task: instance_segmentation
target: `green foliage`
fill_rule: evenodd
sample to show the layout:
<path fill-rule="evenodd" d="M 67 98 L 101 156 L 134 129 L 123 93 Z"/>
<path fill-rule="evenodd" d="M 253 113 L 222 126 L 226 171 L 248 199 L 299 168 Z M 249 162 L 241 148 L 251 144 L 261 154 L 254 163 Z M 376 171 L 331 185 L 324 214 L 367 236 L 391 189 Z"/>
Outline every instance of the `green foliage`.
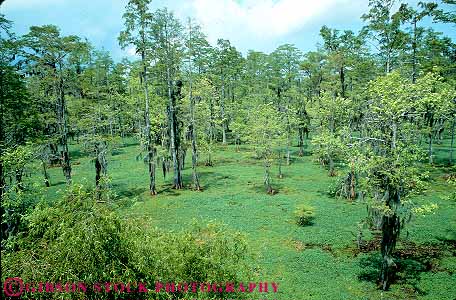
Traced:
<path fill-rule="evenodd" d="M 27 227 L 27 217 L 33 210 L 35 206 L 42 197 L 40 189 L 36 186 L 27 186 L 27 190 L 22 190 L 23 186 L 16 184 L 9 186 L 3 195 L 2 204 L 2 215 L 1 219 L 2 228 L 6 228 L 6 236 L 2 236 L 2 248 L 9 249 L 15 249 L 17 240 L 20 239 Z"/>
<path fill-rule="evenodd" d="M 448 195 L 448 199 L 456 202 L 456 173 L 452 173 L 447 176 L 447 182 L 452 188 L 453 186 L 453 192 L 449 197 Z"/>
<path fill-rule="evenodd" d="M 41 119 L 39 118 L 40 104 L 32 100 L 26 87 L 26 83 L 16 71 L 11 66 L 7 65 L 3 62 L 0 62 L 0 110 L 1 114 L 0 123 L 1 128 L 0 135 L 0 146 L 2 151 L 6 148 L 13 148 L 39 136 L 41 132 Z"/>
<path fill-rule="evenodd" d="M 95 202 L 91 196 L 91 192 L 82 186 L 75 185 L 70 187 L 65 197 L 52 206 L 40 203 L 34 211 L 27 216 L 27 236 L 17 242 L 15 251 L 2 250 L 2 279 L 19 276 L 26 282 L 84 282 L 90 285 L 97 282 L 144 282 L 152 284 L 156 281 L 169 282 L 238 282 L 251 279 L 252 274 L 248 259 L 249 255 L 245 239 L 240 233 L 232 233 L 216 223 L 210 223 L 206 226 L 195 223 L 187 229 L 180 232 L 170 232 L 150 227 L 146 219 L 124 221 L 106 205 Z M 100 297 L 89 289 L 85 297 L 89 298 Z M 59 298 L 63 296 L 56 293 L 46 295 L 50 298 Z M 80 298 L 80 294 L 65 294 L 65 297 Z M 156 297 L 166 298 L 164 293 Z M 199 294 L 192 295 L 199 299 Z"/>
<path fill-rule="evenodd" d="M 294 212 L 296 220 L 297 225 L 301 226 L 305 226 L 312 225 L 315 218 L 315 208 L 311 206 L 307 205 L 299 205 Z"/>
<path fill-rule="evenodd" d="M 348 155 L 348 149 L 350 130 L 348 126 L 351 115 L 353 113 L 351 100 L 347 98 L 335 97 L 326 92 L 320 99 L 319 105 L 310 108 L 309 111 L 313 119 L 320 123 L 316 133 L 312 140 L 315 147 L 313 151 L 313 155 L 317 161 L 324 165 L 329 165 L 330 173 L 330 177 L 335 175 L 334 165 L 336 160 L 340 160 L 345 159 Z"/>
<path fill-rule="evenodd" d="M 254 150 L 257 158 L 269 161 L 274 158 L 274 152 L 275 148 L 281 145 L 284 139 L 284 129 L 282 125 L 282 117 L 272 103 L 267 103 L 263 104 L 259 104 L 257 108 L 249 114 L 248 124 L 249 130 L 248 141 L 254 146 Z"/>
<path fill-rule="evenodd" d="M 333 134 L 326 130 L 324 130 L 313 138 L 312 141 L 316 147 L 314 148 L 313 153 L 315 160 L 319 162 L 323 165 L 328 165 L 330 159 L 337 160 L 345 157 L 347 147 L 343 140 L 340 137 Z"/>
<path fill-rule="evenodd" d="M 320 33 L 322 41 L 317 50 L 303 54 L 295 45 L 283 44 L 270 54 L 250 51 L 245 59 L 229 40 L 219 39 L 213 48 L 197 24 L 188 23 L 189 29 L 185 36 L 181 22 L 166 8 L 150 11 L 151 0 L 129 0 L 123 18 L 125 26 L 118 39 L 121 46 L 140 55 L 141 61 L 115 63 L 107 51 L 98 51 L 77 36 L 62 36 L 55 25 L 35 26 L 19 41 L 12 32 L 11 23 L 0 14 L 0 91 L 1 101 L 0 158 L 2 193 L 2 233 L 6 227 L 10 239 L 1 242 L 7 259 L 7 274 L 33 280 L 164 280 L 241 280 L 249 275 L 244 237 L 211 222 L 208 226 L 194 225 L 181 229 L 194 215 L 229 221 L 229 225 L 251 234 L 267 276 L 290 279 L 284 286 L 284 296 L 301 299 L 310 297 L 332 299 L 420 298 L 417 292 L 404 292 L 410 286 L 404 285 L 385 295 L 355 280 L 357 257 L 348 257 L 355 225 L 365 212 L 364 203 L 339 201 L 324 194 L 331 182 L 306 158 L 294 157 L 297 133 L 299 137 L 299 156 L 303 156 L 303 137 L 311 134 L 312 143 L 309 148 L 316 160 L 329 167 L 331 176 L 340 175 L 331 193 L 354 200 L 357 195 L 368 199 L 368 210 L 378 229 L 393 225 L 390 242 L 385 249 L 386 233 L 382 242 L 382 253 L 394 249 L 400 229 L 416 215 L 424 215 L 410 231 L 423 241 L 439 239 L 438 232 L 452 230 L 453 207 L 445 192 L 454 182 L 443 183 L 434 176 L 441 169 L 429 169 L 423 163 L 424 143 L 428 142 L 430 163 L 448 149 L 448 133 L 455 116 L 454 42 L 431 28 L 416 26 L 427 14 L 442 22 L 453 22 L 454 14 L 433 3 L 420 3 L 421 11 L 407 5 L 396 6 L 396 0 L 370 0 L 368 12 L 361 17 L 368 23 L 359 33 L 322 26 Z M 189 147 L 189 133 L 197 139 L 193 158 L 206 156 L 206 166 L 201 166 L 205 195 L 201 198 L 185 190 L 170 191 L 167 174 L 173 152 L 176 170 Z M 69 165 L 67 136 L 78 144 L 70 146 L 76 182 L 91 186 L 94 162 L 97 170 L 96 189 L 84 189 L 77 185 L 71 187 L 65 199 L 58 199 L 60 184 L 57 170 L 47 167 L 48 161 Z M 33 209 L 42 193 L 31 182 L 37 182 L 35 158 L 39 158 L 47 181 L 47 172 L 56 179 L 46 192 L 53 205 L 43 203 Z M 280 193 L 269 202 L 251 179 L 265 170 L 264 182 L 269 194 L 277 194 L 272 188 L 270 171 L 275 162 L 279 164 Z M 293 210 L 304 196 L 314 206 L 298 206 L 294 214 L 300 226 L 310 225 L 318 207 L 319 224 L 290 232 L 280 216 Z M 162 167 L 165 177 L 156 180 L 162 188 L 155 201 L 150 201 L 144 189 L 149 174 L 151 195 L 155 183 L 155 164 Z M 136 147 L 136 142 L 121 149 L 116 145 L 128 135 L 137 136 L 142 148 Z M 132 158 L 141 150 L 149 167 L 149 173 Z M 254 152 L 256 159 L 236 148 L 236 154 L 229 144 L 233 141 Z M 296 167 L 284 167 L 287 176 L 281 177 L 284 151 Z M 120 149 L 109 158 L 109 177 L 107 173 L 107 153 L 114 148 Z M 423 267 L 410 265 L 404 272 L 417 273 Z M 181 162 L 184 180 L 190 177 L 188 168 Z M 36 138 L 39 147 L 29 147 L 27 142 Z M 111 209 L 118 209 L 127 215 L 122 219 Z M 422 284 L 436 284 L 437 280 L 428 278 Z M 445 284 L 452 274 L 439 276 Z M 223 141 L 223 152 L 219 151 L 217 141 Z M 325 277 L 325 286 L 315 285 Z M 426 298 L 438 297 L 433 290 Z M 222 163 L 213 167 L 215 158 Z M 448 5 L 455 0 L 442 0 Z"/>

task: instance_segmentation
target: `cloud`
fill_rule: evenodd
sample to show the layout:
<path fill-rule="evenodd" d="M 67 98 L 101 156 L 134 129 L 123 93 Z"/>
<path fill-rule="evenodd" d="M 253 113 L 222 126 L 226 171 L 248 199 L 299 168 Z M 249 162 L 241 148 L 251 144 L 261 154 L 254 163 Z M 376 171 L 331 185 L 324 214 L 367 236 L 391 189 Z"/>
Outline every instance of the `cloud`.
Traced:
<path fill-rule="evenodd" d="M 139 55 L 136 52 L 136 48 L 133 46 L 129 46 L 125 49 L 125 53 L 130 57 L 136 57 Z"/>
<path fill-rule="evenodd" d="M 176 17 L 185 25 L 187 16 L 195 19 L 202 25 L 202 29 L 211 44 L 215 45 L 218 38 L 229 39 L 233 45 L 245 54 L 251 49 L 267 52 L 273 51 L 279 45 L 285 43 L 295 43 L 299 48 L 309 49 L 314 47 L 319 38 L 318 33 L 320 27 L 325 24 L 338 28 L 347 28 L 355 24 L 361 14 L 366 10 L 368 1 L 364 0 L 171 0 L 153 0 L 151 6 L 152 10 L 166 6 L 175 13 Z M 14 22 L 14 31 L 18 34 L 27 33 L 30 25 L 54 24 L 61 28 L 64 35 L 75 34 L 88 38 L 98 48 L 102 47 L 113 52 L 113 56 L 117 58 L 122 56 L 135 57 L 132 49 L 120 50 L 116 37 L 123 28 L 122 15 L 128 0 L 6 0 L 1 6 L 1 10 L 7 17 Z"/>
<path fill-rule="evenodd" d="M 221 37 L 230 39 L 236 36 L 243 39 L 273 39 L 282 37 L 297 32 L 309 24 L 328 14 L 333 14 L 337 10 L 346 10 L 348 6 L 357 12 L 358 4 L 365 2 L 361 0 L 350 1 L 348 0 L 274 0 L 246 0 L 242 1 L 230 0 L 193 0 L 193 7 L 196 19 L 200 21 L 203 27 L 208 34 L 209 40 L 213 43 L 216 39 Z"/>

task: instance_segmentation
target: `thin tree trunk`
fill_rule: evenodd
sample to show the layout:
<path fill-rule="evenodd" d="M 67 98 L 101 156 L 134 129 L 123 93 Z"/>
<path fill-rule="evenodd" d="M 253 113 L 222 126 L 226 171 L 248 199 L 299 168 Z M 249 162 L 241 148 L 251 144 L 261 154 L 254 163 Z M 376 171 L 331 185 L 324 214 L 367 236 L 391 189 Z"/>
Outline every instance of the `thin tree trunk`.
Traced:
<path fill-rule="evenodd" d="M 387 55 L 386 68 L 386 72 L 387 74 L 391 72 L 391 50 L 388 50 Z"/>
<path fill-rule="evenodd" d="M 172 90 L 172 84 L 171 80 L 170 69 L 167 65 L 167 81 L 168 87 L 169 109 L 169 113 L 170 135 L 170 145 L 173 164 L 174 172 L 174 180 L 173 187 L 176 189 L 180 189 L 183 187 L 182 182 L 178 150 L 179 148 L 177 144 L 177 126 L 175 118 L 176 118 L 175 111 L 175 94 Z"/>
<path fill-rule="evenodd" d="M 350 181 L 350 197 L 353 201 L 356 197 L 356 179 L 355 168 L 355 164 L 353 160 L 352 160 L 351 164 Z"/>
<path fill-rule="evenodd" d="M 412 45 L 413 51 L 412 70 L 412 83 L 416 83 L 417 73 L 417 54 L 416 56 L 417 50 L 417 20 L 416 15 L 413 20 L 413 41 Z"/>
<path fill-rule="evenodd" d="M 106 180 L 107 176 L 107 162 L 106 157 L 107 145 L 105 141 L 101 142 L 96 142 L 95 147 L 95 165 L 96 175 L 95 180 L 96 184 L 97 200 L 101 199 L 103 191 L 108 188 Z"/>
<path fill-rule="evenodd" d="M 22 179 L 23 175 L 23 169 L 16 169 L 15 171 L 16 189 L 18 191 L 23 190 L 24 188 Z"/>
<path fill-rule="evenodd" d="M 98 147 L 96 144 L 95 148 L 96 146 L 95 156 L 96 154 L 95 163 L 95 168 L 96 174 L 95 178 L 96 188 L 97 200 L 100 200 L 101 196 L 100 179 L 101 181 L 101 164 L 99 158 L 98 151 Z"/>
<path fill-rule="evenodd" d="M 5 195 L 6 183 L 4 171 L 4 168 L 2 160 L 0 160 L 0 205 L 0 206 L 4 207 L 1 204 L 2 204 L 4 193 Z M 2 151 L 1 150 L 0 155 Z"/>
<path fill-rule="evenodd" d="M 290 164 L 290 148 L 291 140 L 290 142 L 291 136 L 291 128 L 290 124 L 289 115 L 290 98 L 288 97 L 287 101 L 286 114 L 286 119 L 287 125 L 286 123 L 287 132 L 287 136 L 286 155 L 286 163 L 288 167 Z"/>
<path fill-rule="evenodd" d="M 222 142 L 225 146 L 227 142 L 226 133 L 227 129 L 225 117 L 225 87 L 224 76 L 222 73 L 222 89 L 220 103 L 221 114 L 222 122 Z"/>
<path fill-rule="evenodd" d="M 429 160 L 429 164 L 433 164 L 433 139 L 432 130 L 430 134 L 429 132 L 429 145 L 428 152 Z"/>
<path fill-rule="evenodd" d="M 451 139 L 450 152 L 450 156 L 449 161 L 452 166 L 453 162 L 453 159 L 454 143 L 455 129 L 456 117 L 453 118 L 452 127 Z"/>
<path fill-rule="evenodd" d="M 279 173 L 278 176 L 281 180 L 283 178 L 282 167 L 282 150 L 279 150 L 278 155 L 279 156 L 278 159 L 279 159 L 278 162 L 278 169 Z"/>
<path fill-rule="evenodd" d="M 213 98 L 214 97 L 210 96 L 209 111 L 210 109 L 210 119 L 209 138 L 211 144 L 215 138 L 215 116 L 214 107 Z"/>
<path fill-rule="evenodd" d="M 335 166 L 334 161 L 331 155 L 328 156 L 329 164 L 329 175 L 330 177 L 334 177 L 336 174 L 335 170 Z"/>
<path fill-rule="evenodd" d="M 344 66 L 341 66 L 340 70 L 339 74 L 340 73 L 341 90 L 341 97 L 344 98 L 345 98 L 346 89 L 345 82 L 345 77 Z"/>
<path fill-rule="evenodd" d="M 192 170 L 193 188 L 198 191 L 202 190 L 201 189 L 199 181 L 199 177 L 197 171 L 197 161 L 198 157 L 197 150 L 197 139 L 195 127 L 195 100 L 193 96 L 192 90 L 193 78 L 193 74 L 192 55 L 190 55 L 189 64 L 189 88 L 190 110 L 190 126 L 191 130 L 190 134 L 191 136 L 192 158 Z M 193 50 L 192 37 L 192 24 L 189 20 L 189 39 L 191 46 L 191 50 Z"/>
<path fill-rule="evenodd" d="M 67 130 L 66 117 L 66 108 L 64 94 L 64 84 L 61 72 L 63 71 L 60 69 L 58 88 L 57 90 L 58 94 L 58 117 L 60 136 L 60 141 L 62 149 L 60 155 L 61 153 L 61 159 L 62 169 L 67 182 L 69 185 L 71 182 L 71 165 L 68 146 Z"/>
<path fill-rule="evenodd" d="M 155 179 L 156 175 L 155 154 L 156 150 L 155 149 L 154 143 L 152 140 L 150 120 L 150 108 L 148 87 L 147 74 L 147 69 L 146 64 L 145 53 L 143 50 L 141 53 L 143 68 L 143 82 L 145 94 L 145 118 L 146 130 L 147 146 L 146 144 L 147 149 L 147 153 L 148 159 L 147 158 L 148 166 L 149 178 L 150 180 L 149 191 L 152 196 L 157 194 L 156 187 Z"/>
<path fill-rule="evenodd" d="M 47 170 L 47 162 L 43 160 L 41 161 L 42 165 L 44 179 L 44 183 L 46 187 L 50 187 L 50 181 L 49 176 Z"/>
<path fill-rule="evenodd" d="M 299 128 L 299 154 L 297 154 L 301 157 L 304 156 L 304 130 L 303 128 Z"/>
<path fill-rule="evenodd" d="M 195 123 L 194 108 L 195 110 L 195 100 L 192 94 L 192 81 L 190 78 L 190 88 L 189 86 L 190 92 L 190 100 L 191 128 L 191 135 L 192 157 L 192 168 L 193 188 L 196 190 L 201 190 L 198 173 L 197 172 L 197 149 Z"/>
<path fill-rule="evenodd" d="M 199 181 L 199 177 L 197 171 L 197 154 L 196 141 L 196 137 L 193 137 L 192 140 L 192 172 L 194 187 L 195 190 L 201 190 L 201 187 Z"/>
<path fill-rule="evenodd" d="M 290 165 L 290 150 L 289 143 L 290 145 L 289 139 L 289 137 L 287 142 L 286 149 L 286 164 L 289 165 Z"/>
<path fill-rule="evenodd" d="M 273 194 L 273 191 L 271 183 L 270 172 L 270 166 L 268 162 L 266 160 L 265 163 L 265 177 L 264 182 L 266 189 L 267 193 L 269 194 Z"/>

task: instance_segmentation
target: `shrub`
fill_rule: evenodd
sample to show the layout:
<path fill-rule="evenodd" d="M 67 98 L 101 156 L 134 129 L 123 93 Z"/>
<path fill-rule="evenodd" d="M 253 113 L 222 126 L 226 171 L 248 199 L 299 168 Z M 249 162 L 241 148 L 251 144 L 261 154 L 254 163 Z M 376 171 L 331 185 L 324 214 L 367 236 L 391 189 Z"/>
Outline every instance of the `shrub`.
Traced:
<path fill-rule="evenodd" d="M 295 211 L 295 213 L 296 221 L 299 226 L 305 226 L 312 225 L 314 220 L 315 216 L 314 208 L 310 206 L 306 205 L 299 205 Z"/>
<path fill-rule="evenodd" d="M 74 283 L 83 282 L 89 285 L 86 293 L 40 293 L 40 297 L 48 299 L 59 298 L 113 299 L 121 296 L 113 293 L 103 294 L 95 293 L 90 287 L 94 282 L 145 282 L 149 290 L 154 290 L 155 282 L 212 282 L 246 282 L 252 278 L 248 250 L 244 237 L 239 233 L 229 231 L 221 225 L 213 223 L 202 225 L 196 222 L 184 231 L 172 232 L 150 227 L 147 219 L 124 221 L 105 204 L 96 203 L 91 192 L 79 186 L 70 188 L 67 196 L 53 206 L 41 204 L 27 217 L 28 227 L 24 238 L 20 239 L 17 252 L 2 250 L 2 281 L 10 277 L 20 277 L 26 282 L 69 282 Z M 199 292 L 195 294 L 173 294 L 173 298 L 191 297 L 193 299 L 216 297 L 208 293 Z M 155 295 L 148 293 L 133 295 L 138 299 L 142 298 L 167 299 L 171 296 L 163 293 Z M 36 298 L 36 294 L 25 294 L 22 298 Z M 230 294 L 229 298 L 236 298 L 240 295 Z M 223 298 L 223 294 L 217 294 L 219 298 Z"/>

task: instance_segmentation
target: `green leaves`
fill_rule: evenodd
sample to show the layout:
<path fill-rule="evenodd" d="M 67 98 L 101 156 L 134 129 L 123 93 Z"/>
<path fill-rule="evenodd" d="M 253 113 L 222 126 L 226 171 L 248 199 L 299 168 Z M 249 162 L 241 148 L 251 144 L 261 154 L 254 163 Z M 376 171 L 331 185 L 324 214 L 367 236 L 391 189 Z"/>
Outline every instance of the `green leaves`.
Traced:
<path fill-rule="evenodd" d="M 16 251 L 2 251 L 2 269 L 4 278 L 18 276 L 29 282 L 85 282 L 88 288 L 84 296 L 90 299 L 100 297 L 107 298 L 116 296 L 112 293 L 96 293 L 92 287 L 93 283 L 118 282 L 145 282 L 150 292 L 148 296 L 157 298 L 170 296 L 163 292 L 158 295 L 154 294 L 155 288 L 148 285 L 158 282 L 238 282 L 247 281 L 252 278 L 251 254 L 242 233 L 231 231 L 221 224 L 210 221 L 206 226 L 196 221 L 185 230 L 174 232 L 150 227 L 150 219 L 130 219 L 126 222 L 108 206 L 94 202 L 90 191 L 81 186 L 72 185 L 64 197 L 51 207 L 41 202 L 27 218 L 27 236 L 18 243 Z M 209 294 L 197 292 L 192 298 L 213 297 Z M 45 296 L 51 298 L 63 297 L 58 293 L 50 293 Z M 83 295 L 75 293 L 67 296 L 75 299 Z"/>
<path fill-rule="evenodd" d="M 282 125 L 283 121 L 281 115 L 270 101 L 269 103 L 259 104 L 254 111 L 251 111 L 248 117 L 248 125 L 249 131 L 247 139 L 254 147 L 257 158 L 269 160 L 274 157 L 274 149 L 283 145 L 285 137 L 285 129 Z"/>
<path fill-rule="evenodd" d="M 125 30 L 121 32 L 118 38 L 119 43 L 123 49 L 129 45 L 135 45 L 137 52 L 145 52 L 147 47 L 150 46 L 148 36 L 145 31 L 148 30 L 152 19 L 152 15 L 149 11 L 148 6 L 151 2 L 151 0 L 130 0 L 126 7 L 126 11 L 123 16 L 125 28 Z"/>

